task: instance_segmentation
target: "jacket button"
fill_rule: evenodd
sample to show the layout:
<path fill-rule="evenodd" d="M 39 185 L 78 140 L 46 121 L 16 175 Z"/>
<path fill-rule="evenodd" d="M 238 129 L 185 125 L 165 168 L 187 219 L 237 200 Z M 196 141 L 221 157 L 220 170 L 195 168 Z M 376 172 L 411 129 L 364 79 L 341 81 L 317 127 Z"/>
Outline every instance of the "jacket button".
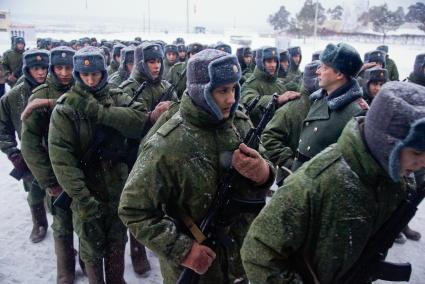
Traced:
<path fill-rule="evenodd" d="M 302 141 L 302 139 L 300 139 L 299 142 L 300 144 Z"/>
<path fill-rule="evenodd" d="M 316 132 L 318 131 L 318 128 L 316 126 L 313 131 Z"/>
<path fill-rule="evenodd" d="M 311 147 L 309 145 L 307 148 L 307 151 L 309 151 Z"/>
<path fill-rule="evenodd" d="M 309 126 L 309 122 L 307 122 L 306 121 L 305 126 Z"/>

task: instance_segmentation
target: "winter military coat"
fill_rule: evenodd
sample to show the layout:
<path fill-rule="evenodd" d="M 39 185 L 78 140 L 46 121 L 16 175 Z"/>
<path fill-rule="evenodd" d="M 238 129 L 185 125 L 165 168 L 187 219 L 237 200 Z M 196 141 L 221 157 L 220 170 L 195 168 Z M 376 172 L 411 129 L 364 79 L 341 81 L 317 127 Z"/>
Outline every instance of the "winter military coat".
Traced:
<path fill-rule="evenodd" d="M 425 76 L 419 76 L 413 72 L 412 72 L 407 79 L 409 80 L 407 81 L 423 86 L 425 86 Z"/>
<path fill-rule="evenodd" d="M 310 100 L 308 91 L 304 89 L 301 93 L 301 97 L 296 100 L 288 102 L 276 111 L 273 117 L 267 125 L 262 134 L 261 141 L 260 153 L 269 159 L 275 166 L 279 168 L 283 167 L 290 170 L 292 167 L 294 157 L 298 147 L 299 139 L 303 124 L 303 122 L 307 115 L 310 107 Z M 284 170 L 282 171 L 278 171 L 277 182 L 280 183 L 282 179 L 288 175 L 288 171 Z"/>
<path fill-rule="evenodd" d="M 27 119 L 23 121 L 22 128 L 22 134 L 21 149 L 28 166 L 42 188 L 44 189 L 52 185 L 58 184 L 51 165 L 47 147 L 48 147 L 48 134 L 51 112 L 52 112 L 50 107 L 46 106 L 38 109 L 35 109 Z M 46 80 L 46 83 L 41 85 L 34 89 L 33 93 L 29 99 L 29 101 L 36 99 L 51 99 L 56 100 L 62 95 L 69 90 L 72 84 L 64 85 L 53 75 L 49 74 Z"/>
<path fill-rule="evenodd" d="M 113 59 L 108 67 L 107 71 L 108 75 L 111 75 L 117 71 L 119 67 L 119 64 Z"/>
<path fill-rule="evenodd" d="M 187 61 L 183 62 L 180 62 L 173 65 L 166 76 L 166 80 L 171 84 L 175 86 L 176 86 L 176 93 L 179 99 L 180 98 L 181 98 L 186 88 L 186 82 L 187 80 L 186 73 L 183 77 L 182 75 L 185 70 L 187 65 Z"/>
<path fill-rule="evenodd" d="M 136 102 L 129 107 L 127 106 L 131 100 L 130 96 L 117 90 L 110 90 L 108 85 L 94 93 L 88 91 L 77 82 L 71 89 L 58 100 L 51 116 L 48 138 L 49 155 L 55 175 L 61 186 L 73 200 L 71 207 L 77 219 L 85 222 L 105 212 L 111 212 L 116 213 L 121 192 L 128 174 L 128 168 L 125 162 L 126 146 L 126 137 L 139 138 L 148 117 L 147 113 L 142 104 Z M 97 117 L 88 116 L 86 111 L 88 102 L 94 98 L 101 105 Z M 91 198 L 101 205 L 101 209 L 88 207 Z M 93 149 L 95 144 L 99 144 L 97 148 Z"/>
<path fill-rule="evenodd" d="M 173 63 L 170 63 L 166 57 L 164 57 L 163 62 L 164 67 L 163 72 L 165 78 L 166 78 L 168 74 L 170 69 L 171 69 L 171 67 L 178 63 L 178 59 L 175 59 L 177 60 Z"/>
<path fill-rule="evenodd" d="M 386 59 L 386 64 L 385 69 L 389 70 L 388 71 L 388 77 L 390 81 L 398 81 L 399 79 L 399 75 L 397 66 L 393 60 L 388 57 Z"/>
<path fill-rule="evenodd" d="M 311 104 L 309 111 L 303 122 L 303 127 L 300 136 L 296 157 L 293 164 L 292 170 L 296 170 L 304 163 L 316 155 L 328 146 L 336 142 L 347 122 L 353 117 L 364 115 L 368 108 L 367 104 L 362 97 L 363 95 L 362 90 L 355 79 L 352 79 L 329 95 L 322 88 L 315 92 L 310 96 Z"/>
<path fill-rule="evenodd" d="M 270 202 L 253 222 L 246 237 L 241 252 L 244 266 L 251 284 L 280 283 L 301 283 L 296 262 L 303 259 L 309 264 L 320 283 L 339 283 L 338 279 L 348 271 L 359 257 L 369 239 L 391 215 L 405 196 L 406 183 L 394 183 L 383 169 L 370 154 L 361 136 L 362 121 L 353 119 L 346 126 L 337 143 L 330 146 L 286 179 L 284 186 L 278 189 Z"/>
<path fill-rule="evenodd" d="M 17 142 L 15 132 L 15 130 L 20 140 L 21 138 L 21 134 L 22 122 L 20 116 L 27 104 L 29 98 L 32 92 L 33 87 L 31 85 L 27 80 L 25 80 L 18 85 L 16 85 L 5 95 L 0 100 L 0 150 L 9 156 L 20 151 L 17 147 Z"/>
<path fill-rule="evenodd" d="M 110 77 L 108 79 L 108 83 L 111 89 L 112 88 L 118 88 L 122 83 L 128 79 L 130 75 L 127 71 L 125 65 L 123 68 L 120 64 L 120 66 L 116 72 L 112 73 Z"/>
<path fill-rule="evenodd" d="M 7 78 L 9 75 L 13 73 L 17 80 L 22 75 L 23 51 L 24 50 L 20 51 L 13 49 L 11 49 L 6 51 L 3 55 L 2 60 L 2 64 L 4 72 L 4 76 Z M 13 88 L 14 84 L 10 82 L 7 83 L 12 86 Z"/>
<path fill-rule="evenodd" d="M 164 283 L 175 283 L 183 268 L 180 264 L 191 249 L 193 239 L 179 220 L 184 215 L 190 216 L 198 226 L 206 213 L 217 190 L 219 181 L 227 167 L 221 157 L 227 156 L 235 150 L 251 126 L 249 118 L 239 112 L 233 117 L 218 125 L 211 124 L 212 117 L 194 105 L 189 97 L 185 94 L 182 99 L 179 111 L 158 130 L 146 143 L 130 175 L 121 198 L 119 209 L 119 215 L 136 239 L 155 252 L 159 259 Z M 232 280 L 245 274 L 241 268 L 239 252 L 241 242 L 249 224 L 247 218 L 243 218 L 229 212 L 222 212 L 225 227 L 216 228 L 227 233 L 235 241 L 231 242 L 224 248 L 220 246 L 213 248 L 218 256 L 206 273 L 202 275 L 200 283 L 233 283 Z M 236 179 L 235 195 L 246 198 L 262 197 L 274 180 L 272 173 L 269 180 L 264 186 L 257 186 L 245 178 Z M 225 262 L 230 270 L 230 276 L 221 269 Z M 226 277 L 230 277 L 230 281 L 225 281 Z"/>
<path fill-rule="evenodd" d="M 262 116 L 262 112 L 266 107 L 268 103 L 271 99 L 273 94 L 276 93 L 279 95 L 283 94 L 286 90 L 285 86 L 277 79 L 277 75 L 273 76 L 267 73 L 262 71 L 257 67 L 255 67 L 254 71 L 250 78 L 246 80 L 246 81 L 242 87 L 241 94 L 241 103 L 246 107 L 260 94 L 260 99 L 250 114 L 250 118 L 254 125 L 258 124 Z"/>

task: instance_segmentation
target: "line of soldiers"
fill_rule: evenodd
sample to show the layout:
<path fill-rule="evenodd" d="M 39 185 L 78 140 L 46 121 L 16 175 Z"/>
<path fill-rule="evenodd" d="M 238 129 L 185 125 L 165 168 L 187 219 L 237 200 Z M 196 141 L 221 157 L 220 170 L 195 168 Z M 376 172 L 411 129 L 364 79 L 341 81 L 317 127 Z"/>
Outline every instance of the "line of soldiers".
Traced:
<path fill-rule="evenodd" d="M 300 280 L 303 273 L 296 264 L 300 258 L 323 284 L 338 280 L 353 264 L 371 235 L 390 215 L 405 196 L 406 190 L 421 184 L 421 176 L 416 172 L 425 166 L 423 135 L 425 96 L 425 54 L 417 55 L 409 83 L 387 83 L 390 77 L 397 80 L 395 63 L 389 71 L 388 47 L 384 46 L 369 53 L 364 64 L 355 48 L 345 44 L 330 44 L 300 71 L 302 56 L 300 46 L 281 51 L 273 47 L 263 47 L 252 52 L 249 47 L 240 47 L 233 56 L 230 45 L 221 43 L 208 47 L 196 42 L 185 46 L 181 39 L 168 45 L 160 41 L 137 41 L 113 44 L 108 68 L 109 48 L 105 45 L 97 47 L 97 41 L 85 41 L 81 49 L 61 45 L 48 50 L 31 48 L 22 54 L 22 77 L 0 101 L 0 148 L 13 163 L 16 178 L 23 178 L 33 219 L 32 242 L 44 240 L 48 226 L 44 204 L 45 198 L 52 216 L 57 264 L 57 283 L 73 283 L 75 279 L 75 252 L 73 244 L 73 231 L 78 234 L 80 263 L 91 283 L 124 283 L 124 253 L 129 229 L 131 257 L 135 273 L 143 274 L 151 269 L 144 246 L 150 248 L 159 258 L 164 283 L 176 283 L 184 267 L 201 274 L 200 283 L 288 283 Z M 220 212 L 205 243 L 193 241 L 202 235 L 200 223 L 215 199 L 223 177 L 231 168 L 238 172 L 232 197 L 236 200 L 264 199 L 275 179 L 280 187 L 260 215 L 235 208 Z M 277 94 L 275 110 L 261 137 L 261 144 L 249 147 L 242 142 L 250 129 L 259 125 L 270 102 L 274 100 L 273 94 Z M 420 234 L 407 227 L 402 231 L 408 238 L 419 240 Z M 69 207 L 59 203 L 67 196 L 72 199 Z M 11 51 L 25 50 L 16 43 Z M 21 149 L 17 148 L 16 133 L 21 141 Z"/>

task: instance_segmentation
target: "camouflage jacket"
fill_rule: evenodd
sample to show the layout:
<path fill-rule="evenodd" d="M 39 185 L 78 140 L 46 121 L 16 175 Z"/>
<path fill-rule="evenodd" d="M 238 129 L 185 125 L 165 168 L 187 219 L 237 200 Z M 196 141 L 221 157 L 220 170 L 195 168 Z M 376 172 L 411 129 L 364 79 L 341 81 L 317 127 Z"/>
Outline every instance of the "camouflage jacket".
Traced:
<path fill-rule="evenodd" d="M 186 88 L 186 83 L 187 79 L 186 74 L 183 76 L 180 75 L 185 71 L 187 65 L 187 61 L 184 62 L 181 62 L 174 64 L 166 75 L 166 79 L 170 84 L 175 85 L 177 84 L 176 89 L 176 93 L 179 99 L 180 98 L 181 98 Z"/>
<path fill-rule="evenodd" d="M 399 75 L 397 66 L 393 60 L 388 57 L 386 59 L 386 67 L 385 67 L 388 71 L 388 77 L 390 81 L 398 81 L 399 79 Z"/>
<path fill-rule="evenodd" d="M 181 220 L 182 213 L 191 217 L 198 225 L 206 213 L 216 192 L 220 178 L 226 169 L 225 163 L 221 162 L 221 157 L 226 156 L 237 148 L 251 126 L 248 117 L 239 112 L 232 118 L 219 125 L 212 125 L 210 115 L 196 107 L 187 95 L 183 95 L 180 105 L 180 110 L 146 141 L 136 163 L 131 172 L 121 197 L 119 215 L 136 239 L 151 249 L 159 256 L 164 283 L 175 283 L 182 269 L 180 265 L 192 246 L 193 240 L 177 220 Z M 239 251 L 242 239 L 249 225 L 248 220 L 226 212 L 222 212 L 232 229 L 229 234 L 236 241 L 227 249 L 227 255 L 218 248 L 214 248 L 218 256 L 207 273 L 201 276 L 201 283 L 224 283 L 220 264 L 226 255 L 230 270 L 234 270 L 240 262 Z M 272 173 L 268 182 L 262 186 L 257 186 L 247 179 L 241 178 L 236 180 L 235 194 L 240 197 L 251 198 L 263 196 L 275 179 Z M 240 277 L 245 272 L 231 273 Z"/>
<path fill-rule="evenodd" d="M 5 95 L 0 100 L 0 150 L 9 156 L 16 152 L 20 151 L 17 147 L 17 142 L 15 132 L 17 133 L 19 139 L 21 139 L 21 134 L 22 122 L 20 116 L 27 104 L 29 98 L 32 92 L 32 87 L 25 79 L 23 82 L 15 86 Z"/>
<path fill-rule="evenodd" d="M 108 67 L 107 71 L 108 75 L 111 75 L 117 71 L 119 67 L 119 64 L 114 60 L 113 59 Z"/>
<path fill-rule="evenodd" d="M 22 124 L 21 147 L 24 158 L 29 168 L 41 187 L 45 188 L 58 183 L 53 171 L 50 160 L 47 147 L 48 145 L 48 133 L 51 113 L 52 111 L 48 106 L 34 110 L 31 114 Z M 29 99 L 29 101 L 36 99 L 52 99 L 56 100 L 71 88 L 72 83 L 69 85 L 64 85 L 59 82 L 55 76 L 49 74 L 45 83 L 34 89 L 33 93 Z"/>
<path fill-rule="evenodd" d="M 279 188 L 269 203 L 253 222 L 246 237 L 241 252 L 244 266 L 251 284 L 278 283 L 301 283 L 297 262 L 304 259 L 311 267 L 320 283 L 338 283 L 338 279 L 348 271 L 359 257 L 369 239 L 391 215 L 405 196 L 407 183 L 394 183 L 389 176 L 370 154 L 361 136 L 361 120 L 352 119 L 346 126 L 337 143 L 330 146 L 287 178 L 283 187 Z"/>
<path fill-rule="evenodd" d="M 135 138 L 140 138 L 142 129 L 148 118 L 146 110 L 142 104 L 135 102 L 128 108 L 131 97 L 117 89 L 110 90 L 108 85 L 94 93 L 85 89 L 77 82 L 70 91 L 59 98 L 51 116 L 48 138 L 48 145 L 49 155 L 55 175 L 59 183 L 72 199 L 71 209 L 79 214 L 81 208 L 87 205 L 88 199 L 92 197 L 110 210 L 116 210 L 121 192 L 128 175 L 128 166 L 123 160 L 127 149 L 126 144 L 126 137 Z M 85 108 L 90 97 L 95 99 L 100 103 L 97 119 L 87 115 Z M 97 150 L 92 148 L 96 143 L 100 144 Z M 104 137 L 102 143 L 97 143 L 102 136 Z"/>
<path fill-rule="evenodd" d="M 111 89 L 112 88 L 118 88 L 122 83 L 128 79 L 130 75 L 125 69 L 120 66 L 117 71 L 111 74 L 108 79 L 108 83 Z"/>
<path fill-rule="evenodd" d="M 262 115 L 262 111 L 266 108 L 267 104 L 271 99 L 273 94 L 276 93 L 279 95 L 283 94 L 286 90 L 285 86 L 284 86 L 280 80 L 277 80 L 277 75 L 273 76 L 267 74 L 256 67 L 255 68 L 253 74 L 248 78 L 242 87 L 241 94 L 241 103 L 246 107 L 260 94 L 260 99 L 253 110 L 251 111 L 250 116 L 251 121 L 256 125 L 258 124 L 260 120 Z"/>
<path fill-rule="evenodd" d="M 22 73 L 23 51 L 17 51 L 13 49 L 10 49 L 5 52 L 4 53 L 2 59 L 2 64 L 4 72 L 4 76 L 6 77 L 12 73 L 14 73 L 14 74 L 17 80 L 22 74 Z"/>

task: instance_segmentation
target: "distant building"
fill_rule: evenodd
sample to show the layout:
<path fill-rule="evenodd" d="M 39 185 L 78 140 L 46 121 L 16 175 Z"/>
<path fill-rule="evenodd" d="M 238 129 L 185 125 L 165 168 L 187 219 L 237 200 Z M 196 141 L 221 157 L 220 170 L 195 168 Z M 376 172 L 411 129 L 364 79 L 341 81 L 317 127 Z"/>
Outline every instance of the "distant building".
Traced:
<path fill-rule="evenodd" d="M 206 32 L 206 28 L 202 26 L 195 26 L 194 28 L 194 32 L 197 33 L 201 33 L 205 34 Z"/>
<path fill-rule="evenodd" d="M 11 21 L 10 12 L 0 10 L 0 32 L 8 32 L 10 31 Z"/>

